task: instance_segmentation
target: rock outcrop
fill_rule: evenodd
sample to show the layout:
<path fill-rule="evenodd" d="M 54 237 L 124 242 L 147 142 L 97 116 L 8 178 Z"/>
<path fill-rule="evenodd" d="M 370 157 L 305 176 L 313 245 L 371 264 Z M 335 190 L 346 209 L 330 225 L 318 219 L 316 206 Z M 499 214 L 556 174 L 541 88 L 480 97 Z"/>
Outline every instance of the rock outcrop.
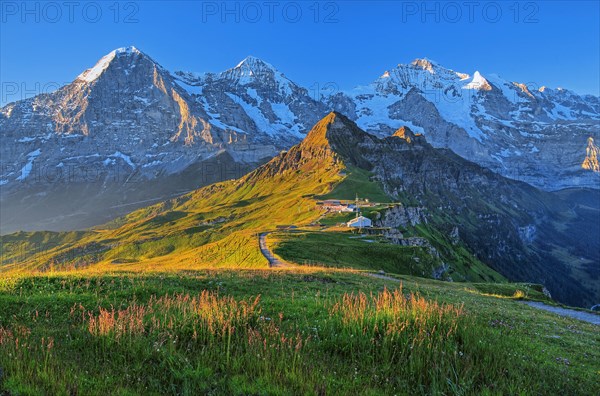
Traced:
<path fill-rule="evenodd" d="M 581 166 L 583 169 L 590 170 L 596 172 L 600 172 L 600 166 L 598 160 L 598 155 L 600 151 L 600 148 L 594 144 L 594 140 L 591 136 L 588 139 L 588 144 L 586 150 L 586 156 Z"/>
<path fill-rule="evenodd" d="M 394 228 L 412 226 L 423 223 L 427 223 L 427 219 L 425 213 L 425 209 L 422 207 L 406 207 L 402 205 L 396 205 L 384 211 L 382 216 L 379 212 L 374 222 L 375 227 L 389 227 Z"/>

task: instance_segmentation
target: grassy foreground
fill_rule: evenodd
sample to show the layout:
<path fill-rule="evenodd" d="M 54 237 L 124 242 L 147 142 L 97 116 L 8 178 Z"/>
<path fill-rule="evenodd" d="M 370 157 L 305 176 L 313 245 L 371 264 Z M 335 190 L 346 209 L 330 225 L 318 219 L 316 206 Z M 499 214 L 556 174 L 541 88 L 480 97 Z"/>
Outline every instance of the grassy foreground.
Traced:
<path fill-rule="evenodd" d="M 600 334 L 596 326 L 531 309 L 510 296 L 541 298 L 541 294 L 519 284 L 487 285 L 446 283 L 405 276 L 399 282 L 374 278 L 355 271 L 315 268 L 293 270 L 220 270 L 159 274 L 58 275 L 4 279 L 0 288 L 0 390 L 8 394 L 92 395 L 97 394 L 450 394 L 598 394 L 600 390 Z"/>

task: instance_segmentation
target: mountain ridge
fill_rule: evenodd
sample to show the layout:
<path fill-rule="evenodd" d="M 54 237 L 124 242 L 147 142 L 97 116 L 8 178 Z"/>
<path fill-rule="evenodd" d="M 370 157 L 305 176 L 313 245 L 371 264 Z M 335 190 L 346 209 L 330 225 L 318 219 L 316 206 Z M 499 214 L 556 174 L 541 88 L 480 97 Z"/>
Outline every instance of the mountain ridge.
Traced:
<path fill-rule="evenodd" d="M 146 54 L 134 47 L 124 47 L 111 52 L 56 92 L 8 104 L 0 109 L 1 151 L 3 164 L 0 181 L 4 217 L 17 219 L 3 224 L 2 230 L 35 229 L 62 221 L 65 229 L 86 227 L 101 222 L 69 221 L 69 212 L 45 212 L 41 193 L 49 200 L 61 194 L 54 192 L 57 179 L 77 192 L 79 208 L 85 207 L 85 194 L 93 194 L 103 215 L 110 207 L 102 207 L 102 197 L 112 196 L 105 189 L 122 190 L 125 204 L 168 196 L 184 189 L 166 181 L 225 154 L 229 159 L 220 166 L 226 171 L 213 171 L 218 175 L 229 172 L 227 168 L 247 170 L 301 141 L 307 131 L 332 109 L 346 115 L 364 130 L 378 137 L 390 136 L 401 127 L 408 127 L 417 134 L 424 134 L 434 147 L 449 148 L 461 156 L 504 175 L 549 190 L 571 187 L 599 188 L 600 174 L 594 166 L 587 139 L 598 137 L 598 98 L 584 98 L 565 90 L 542 88 L 535 90 L 491 76 L 483 77 L 493 90 L 463 89 L 474 81 L 470 75 L 453 71 L 427 59 L 420 59 L 391 69 L 369 86 L 331 95 L 320 93 L 316 97 L 265 61 L 249 56 L 225 72 L 199 74 L 168 71 Z M 144 196 L 119 183 L 108 185 L 107 174 L 121 181 L 134 177 L 170 187 Z M 28 218 L 27 213 L 17 214 L 22 201 L 30 203 L 27 210 L 41 218 L 19 223 L 18 218 Z M 196 174 L 199 180 L 207 179 L 205 174 Z M 98 217 L 86 209 L 92 219 Z"/>

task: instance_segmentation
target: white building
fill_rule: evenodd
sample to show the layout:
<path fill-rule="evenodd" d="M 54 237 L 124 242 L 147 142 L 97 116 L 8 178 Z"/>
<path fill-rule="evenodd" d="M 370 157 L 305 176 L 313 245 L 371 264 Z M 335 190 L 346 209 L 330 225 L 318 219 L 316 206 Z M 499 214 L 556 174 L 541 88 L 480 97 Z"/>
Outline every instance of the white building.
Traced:
<path fill-rule="evenodd" d="M 363 216 L 359 216 L 347 222 L 347 227 L 357 227 L 361 228 L 368 227 L 372 227 L 372 221 L 369 219 Z"/>

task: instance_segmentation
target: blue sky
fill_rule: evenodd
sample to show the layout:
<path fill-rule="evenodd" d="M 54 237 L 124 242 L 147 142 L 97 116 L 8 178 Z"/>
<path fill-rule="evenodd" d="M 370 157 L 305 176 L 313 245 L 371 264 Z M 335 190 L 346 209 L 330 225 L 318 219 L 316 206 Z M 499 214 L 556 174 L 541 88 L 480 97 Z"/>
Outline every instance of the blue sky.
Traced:
<path fill-rule="evenodd" d="M 537 86 L 564 87 L 578 92 L 600 95 L 600 9 L 598 1 L 576 2 L 543 1 L 529 2 L 458 1 L 453 2 L 391 1 L 273 1 L 237 2 L 208 1 L 170 2 L 155 1 L 105 2 L 80 1 L 72 8 L 61 2 L 40 2 L 2 1 L 0 5 L 0 77 L 3 88 L 2 103 L 73 80 L 83 70 L 92 66 L 103 55 L 118 47 L 134 45 L 151 56 L 169 70 L 220 71 L 233 66 L 247 55 L 257 56 L 271 63 L 293 80 L 309 88 L 333 83 L 342 90 L 368 83 L 396 64 L 409 62 L 418 57 L 427 57 L 455 70 L 470 73 L 478 70 L 483 74 L 495 73 L 504 78 Z M 19 86 L 19 93 L 6 95 L 6 83 Z"/>

